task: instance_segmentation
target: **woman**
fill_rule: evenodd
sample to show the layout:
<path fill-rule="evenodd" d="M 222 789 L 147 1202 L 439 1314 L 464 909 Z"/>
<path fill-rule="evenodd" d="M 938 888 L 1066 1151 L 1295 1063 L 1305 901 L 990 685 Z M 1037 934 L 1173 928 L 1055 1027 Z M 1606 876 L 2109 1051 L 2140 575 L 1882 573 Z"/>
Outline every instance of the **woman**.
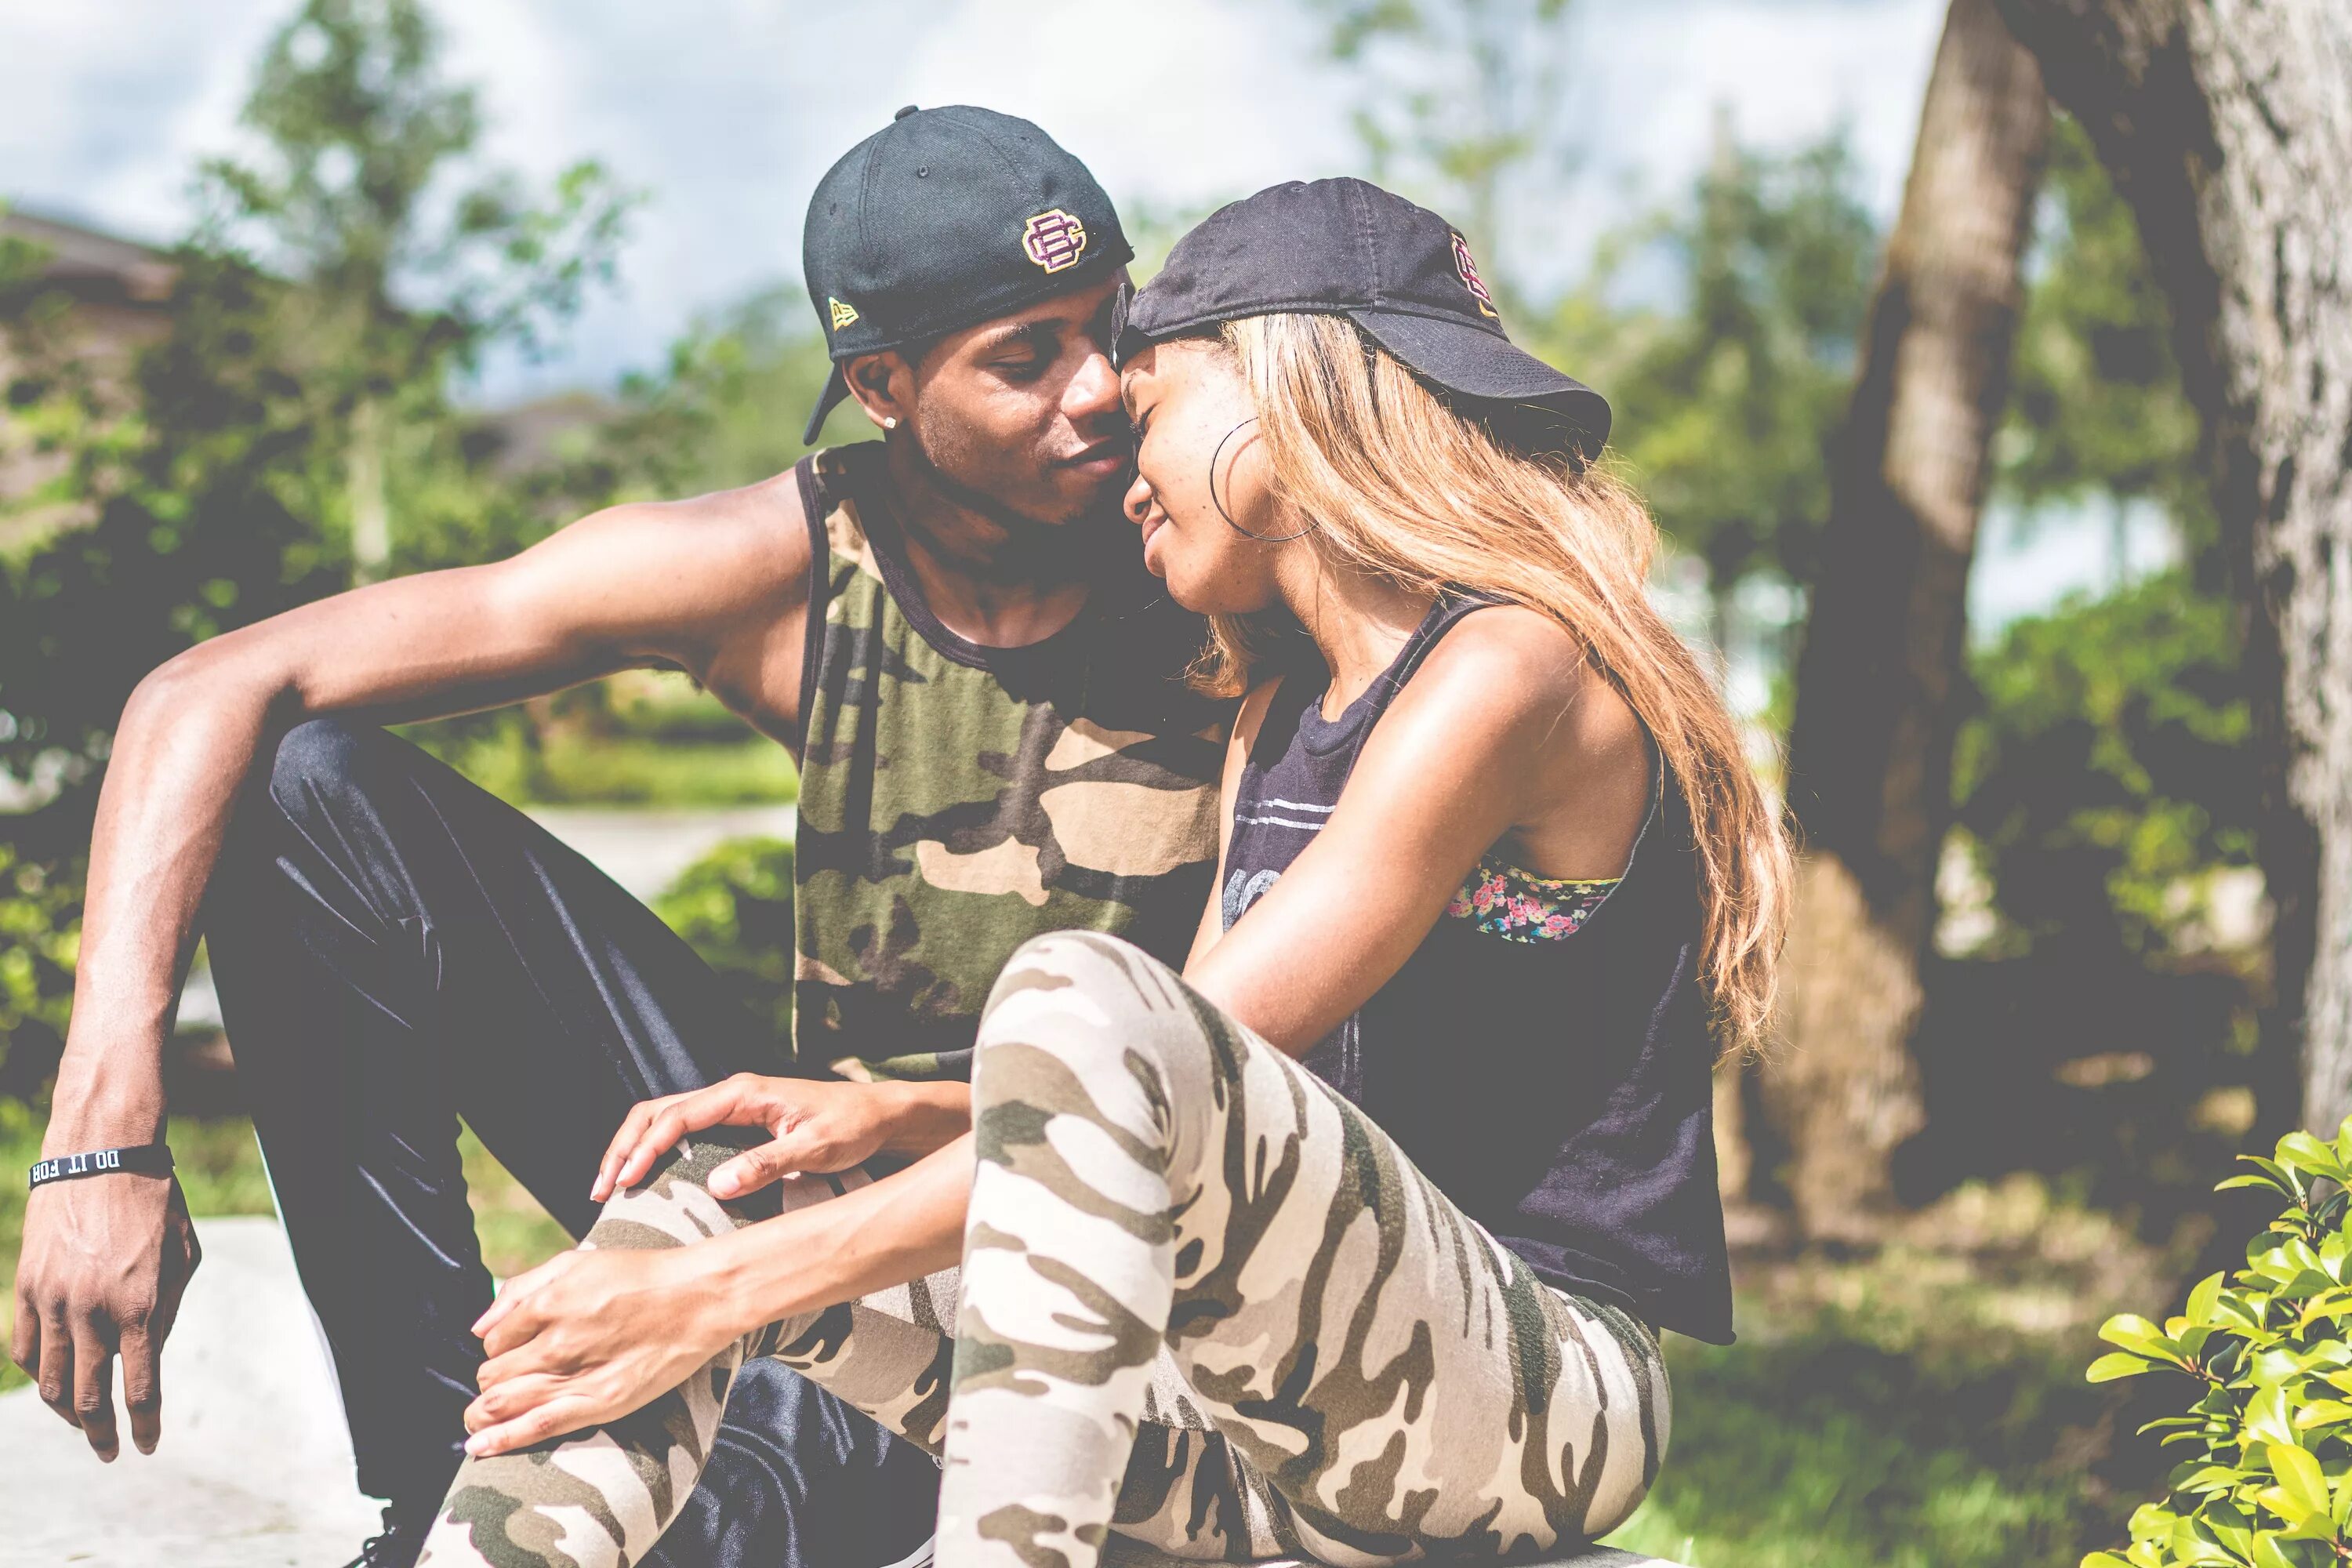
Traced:
<path fill-rule="evenodd" d="M 471 1450 L 425 1563 L 634 1561 L 689 1490 L 735 1367 L 773 1353 L 944 1457 L 940 1563 L 1096 1563 L 1111 1530 L 1180 1556 L 1239 1559 L 1297 1552 L 1336 1563 L 1384 1563 L 1442 1551 L 1495 1557 L 1606 1533 L 1633 1511 L 1656 1472 L 1669 1426 L 1659 1328 L 1728 1341 L 1729 1299 L 1707 1114 L 1711 1060 L 1755 1040 L 1768 1014 L 1789 878 L 1786 842 L 1717 697 L 1643 592 L 1654 531 L 1632 496 L 1591 465 L 1608 422 L 1600 397 L 1508 345 L 1461 238 L 1434 216 L 1358 181 L 1275 187 L 1208 219 L 1133 304 L 1121 342 L 1139 474 L 1129 501 L 1149 565 L 1216 628 L 1202 681 L 1246 698 L 1228 762 L 1222 882 L 1181 978 L 1127 944 L 1087 934 L 1047 936 L 1016 954 L 990 998 L 974 1067 L 971 1129 L 887 1179 L 799 1176 L 744 1199 L 747 1134 L 704 1128 L 761 1119 L 756 1082 L 639 1108 L 607 1158 L 614 1198 L 586 1247 L 518 1281 L 491 1312 Z M 518 1451 L 601 1420 L 587 1437 Z"/>

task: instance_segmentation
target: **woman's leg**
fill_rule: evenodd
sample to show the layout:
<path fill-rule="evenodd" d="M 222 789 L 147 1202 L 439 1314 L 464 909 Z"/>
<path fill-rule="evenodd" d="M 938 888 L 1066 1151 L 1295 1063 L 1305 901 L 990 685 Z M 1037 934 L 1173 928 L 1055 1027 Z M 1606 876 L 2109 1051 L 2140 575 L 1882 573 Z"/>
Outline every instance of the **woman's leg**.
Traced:
<path fill-rule="evenodd" d="M 1623 1313 L 1551 1292 L 1425 1181 L 1378 1128 L 1290 1058 L 1258 1041 L 1137 948 L 1097 935 L 1061 932 L 1024 946 L 1000 978 L 982 1027 L 973 1083 L 980 1163 L 970 1209 L 938 1551 L 942 1568 L 1097 1562 L 1144 1405 L 1148 1370 L 1163 1340 L 1208 1420 L 1282 1498 L 1307 1550 L 1332 1563 L 1386 1563 L 1439 1547 L 1489 1555 L 1606 1532 L 1627 1517 L 1648 1488 L 1666 1442 L 1667 1391 L 1654 1337 Z"/>

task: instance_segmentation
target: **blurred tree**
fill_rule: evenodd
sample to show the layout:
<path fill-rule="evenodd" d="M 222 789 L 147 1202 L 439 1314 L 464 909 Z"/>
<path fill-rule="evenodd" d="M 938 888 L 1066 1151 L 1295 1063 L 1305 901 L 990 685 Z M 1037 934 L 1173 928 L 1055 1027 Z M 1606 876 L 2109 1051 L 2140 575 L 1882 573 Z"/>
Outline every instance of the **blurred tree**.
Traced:
<path fill-rule="evenodd" d="M 1788 801 L 1806 837 L 1785 973 L 1786 1049 L 1765 1077 L 1768 1100 L 1791 1151 L 1786 1180 L 1802 1229 L 1815 1238 L 1865 1239 L 1894 1198 L 1892 1153 L 1925 1122 L 1911 1042 L 1923 1000 L 1921 972 L 1936 915 L 1935 872 L 1948 817 L 1952 748 L 1964 676 L 1966 591 L 1994 431 L 2009 391 L 2008 372 L 2049 112 L 2038 69 L 1990 0 L 1953 0 L 1927 92 L 1911 174 L 1871 314 L 1850 416 L 1832 454 L 1832 499 L 1797 678 Z"/>
<path fill-rule="evenodd" d="M 21 1094 L 40 1084 L 60 1042 L 79 906 L 81 863 L 110 731 L 132 686 L 159 662 L 203 637 L 332 590 L 345 573 L 307 514 L 317 432 L 291 395 L 288 376 L 266 353 L 276 285 L 239 261 L 184 249 L 169 337 L 140 358 L 125 412 L 119 390 L 100 387 L 68 357 L 71 346 L 39 330 L 49 313 L 37 289 L 6 302 L 14 354 L 6 399 L 11 416 L 38 426 L 68 466 L 27 507 L 61 493 L 95 504 L 96 519 L 0 561 L 0 775 L 21 808 L 0 818 L 9 877 L 0 882 L 0 969 L 15 975 L 0 1089 Z"/>
<path fill-rule="evenodd" d="M 660 373 L 630 375 L 623 384 L 623 412 L 599 432 L 595 447 L 583 458 L 608 468 L 588 480 L 680 495 L 742 485 L 780 473 L 810 449 L 801 440 L 803 422 L 830 374 L 829 350 L 804 294 L 795 286 L 779 286 L 756 292 L 727 310 L 698 321 L 675 346 Z M 837 444 L 878 435 L 853 399 L 834 412 L 820 440 Z"/>
<path fill-rule="evenodd" d="M 2000 441 L 2000 491 L 2021 506 L 2078 520 L 2086 510 L 2120 517 L 2127 502 L 2151 502 L 2173 530 L 2179 562 L 2166 570 L 2016 624 L 1971 660 L 1978 710 L 1963 726 L 1955 765 L 1954 799 L 2007 932 L 1993 944 L 2007 951 L 2056 942 L 2121 949 L 2144 961 L 2163 962 L 2183 930 L 2206 922 L 2200 896 L 2216 868 L 2251 865 L 2256 793 L 2235 615 L 2225 591 L 2209 496 L 2197 463 L 2197 431 L 2171 347 L 2169 314 L 2140 243 L 2137 225 L 2077 121 L 2062 114 L 2054 123 L 2043 204 L 2016 351 L 2015 384 Z"/>
<path fill-rule="evenodd" d="M 2124 532 L 2132 502 L 2154 502 L 2173 523 L 2188 549 L 2204 551 L 2214 543 L 2210 502 L 2196 453 L 2196 417 L 2182 392 L 2163 294 L 2148 268 L 2131 209 L 2115 189 L 2080 123 L 2062 114 L 2054 125 L 2046 181 L 2047 219 L 2029 267 L 2032 280 L 2018 334 L 2011 404 L 2000 440 L 2000 492 L 2031 510 L 2054 502 L 2103 506 L 2111 525 L 2111 584 L 2119 586 L 2127 574 Z"/>
<path fill-rule="evenodd" d="M 575 312 L 589 281 L 609 279 L 629 201 L 595 162 L 573 163 L 541 199 L 511 174 L 475 166 L 481 123 L 475 92 L 441 76 L 437 32 L 419 0 L 308 0 L 266 47 L 240 122 L 258 139 L 249 156 L 211 158 L 201 167 L 199 245 L 287 279 L 278 337 L 286 369 L 343 473 L 343 515 L 357 577 L 380 577 L 393 562 L 392 518 L 417 497 L 394 495 L 394 474 L 433 470 L 414 458 L 450 425 L 446 400 L 454 375 L 475 369 L 494 344 L 536 350 L 548 328 Z"/>
<path fill-rule="evenodd" d="M 1603 247 L 1593 282 L 1534 332 L 1539 345 L 1580 335 L 1604 337 L 1570 363 L 1597 364 L 1617 415 L 1618 446 L 1668 537 L 1705 565 L 1716 647 L 1728 651 L 1732 637 L 1732 598 L 1740 583 L 1759 571 L 1776 571 L 1792 584 L 1810 583 L 1829 494 L 1823 448 L 1851 395 L 1854 353 L 1877 258 L 1879 234 L 1858 193 L 1859 173 L 1843 135 L 1786 155 L 1763 154 L 1737 143 L 1727 111 L 1717 111 L 1715 154 L 1686 204 L 1647 219 Z M 1596 319 L 1584 301 L 1592 289 L 1606 292 L 1630 258 L 1662 251 L 1683 282 L 1679 309 Z"/>
<path fill-rule="evenodd" d="M 793 844 L 777 838 L 746 837 L 724 841 L 684 870 L 671 887 L 653 901 L 656 910 L 712 965 L 727 993 L 764 1023 L 777 1040 L 790 1038 L 794 958 L 793 908 Z"/>
<path fill-rule="evenodd" d="M 1558 136 L 1568 79 L 1570 0 L 1313 0 L 1329 22 L 1332 57 L 1360 71 L 1364 81 L 1355 123 L 1372 162 L 1372 176 L 1454 218 L 1487 267 L 1509 315 L 1528 280 L 1501 221 L 1507 200 L 1523 181 L 1547 181 L 1527 205 L 1552 206 L 1568 159 Z"/>
<path fill-rule="evenodd" d="M 2189 942 L 2211 942 L 2211 871 L 2252 865 L 2258 794 L 2250 710 L 2240 678 L 2236 616 L 2225 598 L 2199 591 L 2188 570 L 2176 567 L 2097 600 L 2072 600 L 2048 615 L 2020 620 L 1971 662 L 1982 710 L 1963 727 L 1954 766 L 1957 820 L 1969 830 L 2005 931 L 1989 945 L 2008 953 L 2055 945 L 2069 952 L 2120 951 L 2144 962 L 2164 962 Z"/>
<path fill-rule="evenodd" d="M 2039 55 L 2054 96 L 2080 121 L 2137 216 L 2155 274 L 2168 297 L 2183 383 L 2199 414 L 2221 537 L 2249 613 L 2245 660 L 2265 765 L 2260 852 L 2272 904 L 2276 1005 L 2265 1033 L 2301 1054 L 2305 1122 L 2331 1131 L 2352 1109 L 2352 948 L 2340 936 L 2352 923 L 2352 616 L 2345 610 L 2342 562 L 2352 549 L 2352 238 L 2342 210 L 2352 173 L 2352 13 L 2337 0 L 2273 0 L 2263 5 L 2174 0 L 2000 0 L 2019 35 Z"/>
<path fill-rule="evenodd" d="M 471 95 L 439 80 L 432 31 L 415 0 L 309 0 L 265 51 L 245 119 L 261 143 L 248 161 L 207 163 L 197 236 L 178 250 L 168 335 L 138 359 L 128 391 L 100 387 L 57 330 L 58 304 L 16 256 L 14 286 L 0 286 L 0 328 L 9 342 L 4 416 L 63 466 L 55 481 L 0 510 L 73 498 L 96 518 L 0 558 L 0 786 L 14 805 L 0 825 L 0 1093 L 27 1094 L 44 1082 L 60 1039 L 78 923 L 82 857 L 111 728 L 136 681 L 186 646 L 347 584 L 353 547 L 386 560 L 385 501 L 415 499 L 417 513 L 478 558 L 486 534 L 541 526 L 522 500 L 461 468 L 465 422 L 447 405 L 450 382 L 496 343 L 534 344 L 608 265 L 621 205 L 593 164 L 574 168 L 540 206 L 502 178 L 460 185 L 478 126 Z"/>

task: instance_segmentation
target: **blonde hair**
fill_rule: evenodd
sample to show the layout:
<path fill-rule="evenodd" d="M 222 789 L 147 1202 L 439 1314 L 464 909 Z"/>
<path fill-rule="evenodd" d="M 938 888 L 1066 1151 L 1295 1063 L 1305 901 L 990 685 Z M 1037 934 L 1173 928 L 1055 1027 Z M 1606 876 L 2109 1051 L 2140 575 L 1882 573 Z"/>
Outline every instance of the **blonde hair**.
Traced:
<path fill-rule="evenodd" d="M 1793 877 L 1789 840 L 1780 817 L 1745 757 L 1738 728 L 1699 661 L 1650 602 L 1645 584 L 1657 534 L 1644 506 L 1627 485 L 1605 470 L 1567 456 L 1529 456 L 1457 412 L 1343 317 L 1275 313 L 1225 323 L 1221 337 L 1250 387 L 1276 494 L 1317 524 L 1313 544 L 1336 561 L 1424 593 L 1457 585 L 1543 612 L 1575 637 L 1646 726 L 1689 810 L 1703 918 L 1701 968 L 1725 1056 L 1760 1046 L 1768 1033 Z M 1313 650 L 1286 615 L 1212 618 L 1212 643 L 1193 672 L 1196 685 L 1221 695 L 1237 695 L 1269 667 L 1294 668 Z"/>

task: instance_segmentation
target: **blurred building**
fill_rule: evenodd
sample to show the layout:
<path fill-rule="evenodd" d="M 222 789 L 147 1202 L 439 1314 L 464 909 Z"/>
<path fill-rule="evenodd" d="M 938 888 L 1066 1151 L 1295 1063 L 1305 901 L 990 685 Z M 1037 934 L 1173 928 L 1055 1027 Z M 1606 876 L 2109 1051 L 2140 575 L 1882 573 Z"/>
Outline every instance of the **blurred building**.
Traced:
<path fill-rule="evenodd" d="M 180 270 L 163 250 L 60 218 L 12 208 L 0 211 L 0 254 L 30 258 L 22 275 L 0 277 L 0 288 L 16 295 L 38 294 L 43 300 L 28 329 L 42 334 L 44 345 L 92 378 L 101 394 L 127 379 L 138 353 L 169 331 L 169 311 Z M 29 495 L 61 470 L 62 458 L 39 451 L 37 433 L 13 424 L 0 403 L 0 506 Z M 0 546 L 70 522 L 76 508 L 64 505 L 0 512 Z M 9 339 L 0 335 L 0 389 L 12 384 L 17 374 Z"/>

